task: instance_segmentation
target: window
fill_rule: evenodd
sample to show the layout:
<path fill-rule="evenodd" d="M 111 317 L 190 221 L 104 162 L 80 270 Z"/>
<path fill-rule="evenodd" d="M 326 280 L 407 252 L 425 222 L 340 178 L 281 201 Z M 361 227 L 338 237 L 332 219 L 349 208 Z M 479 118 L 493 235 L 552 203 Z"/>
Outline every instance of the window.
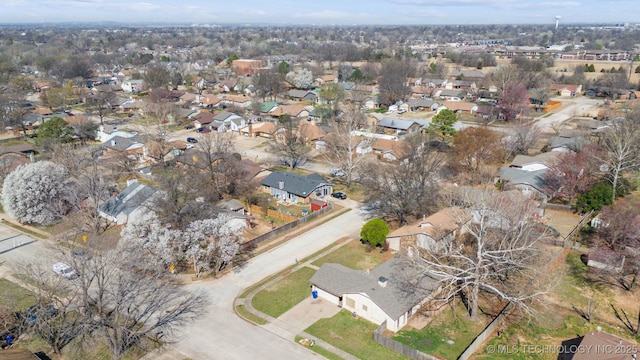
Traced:
<path fill-rule="evenodd" d="M 346 307 L 354 309 L 355 307 L 355 300 L 351 298 L 347 298 L 345 299 L 346 303 Z"/>

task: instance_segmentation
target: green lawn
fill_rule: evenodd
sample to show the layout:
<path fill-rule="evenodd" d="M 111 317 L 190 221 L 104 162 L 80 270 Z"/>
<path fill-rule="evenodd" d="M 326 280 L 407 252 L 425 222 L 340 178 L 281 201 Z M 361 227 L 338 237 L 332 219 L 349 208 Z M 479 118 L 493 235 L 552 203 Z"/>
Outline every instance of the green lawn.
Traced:
<path fill-rule="evenodd" d="M 366 246 L 357 241 L 352 241 L 337 250 L 313 262 L 312 264 L 319 267 L 326 263 L 339 263 L 352 269 L 359 270 L 373 269 L 393 256 L 390 252 L 380 254 L 379 249 L 374 249 L 368 253 L 366 250 Z"/>
<path fill-rule="evenodd" d="M 555 270 L 562 274 L 558 284 L 549 294 L 552 301 L 536 308 L 537 312 L 531 319 L 521 318 L 511 319 L 516 321 L 506 328 L 499 337 L 495 337 L 488 342 L 484 349 L 490 345 L 496 347 L 502 345 L 519 347 L 523 345 L 541 345 L 554 346 L 600 327 L 605 332 L 637 342 L 640 338 L 635 338 L 622 328 L 621 323 L 613 316 L 610 304 L 616 305 L 616 293 L 610 286 L 588 276 L 588 269 L 580 259 L 580 253 L 576 252 L 567 253 L 564 270 Z M 556 360 L 559 354 L 549 353 L 534 354 L 513 353 L 508 358 L 516 360 L 535 359 Z M 595 308 L 592 323 L 584 319 L 571 307 L 574 306 L 582 311 L 586 310 L 588 301 L 592 296 L 595 300 Z M 484 359 L 492 359 L 496 355 L 479 352 L 477 358 Z"/>
<path fill-rule="evenodd" d="M 309 279 L 315 274 L 316 270 L 306 267 L 292 273 L 261 291 L 256 294 L 252 301 L 252 306 L 256 309 L 275 318 L 278 317 L 311 295 Z"/>
<path fill-rule="evenodd" d="M 447 359 L 456 359 L 491 320 L 486 317 L 481 317 L 478 321 L 473 321 L 467 316 L 465 308 L 462 303 L 457 302 L 455 307 L 446 307 L 436 314 L 430 323 L 421 330 L 401 330 L 393 339 L 425 353 L 430 354 L 439 355 Z M 453 344 L 446 343 L 453 340 Z"/>
<path fill-rule="evenodd" d="M 317 353 L 330 360 L 342 360 L 343 358 L 333 353 L 326 349 L 321 347 L 316 344 L 315 346 L 311 347 L 309 347 L 309 349 Z M 299 340 L 302 340 L 302 338 L 298 336 L 295 337 L 295 342 L 299 344 L 300 344 Z"/>
<path fill-rule="evenodd" d="M 236 306 L 236 311 L 239 315 L 247 320 L 248 320 L 259 325 L 264 325 L 268 322 L 267 321 L 252 313 L 247 310 L 244 305 L 240 304 Z"/>
<path fill-rule="evenodd" d="M 30 291 L 8 280 L 0 278 L 0 302 L 11 306 L 15 306 L 17 311 L 26 310 L 30 306 L 34 304 L 34 294 Z"/>
<path fill-rule="evenodd" d="M 407 359 L 404 356 L 376 343 L 373 339 L 373 333 L 378 326 L 359 317 L 353 318 L 350 312 L 343 310 L 331 318 L 321 319 L 304 331 L 316 337 L 361 359 L 382 359 L 386 360 L 403 359 Z"/>

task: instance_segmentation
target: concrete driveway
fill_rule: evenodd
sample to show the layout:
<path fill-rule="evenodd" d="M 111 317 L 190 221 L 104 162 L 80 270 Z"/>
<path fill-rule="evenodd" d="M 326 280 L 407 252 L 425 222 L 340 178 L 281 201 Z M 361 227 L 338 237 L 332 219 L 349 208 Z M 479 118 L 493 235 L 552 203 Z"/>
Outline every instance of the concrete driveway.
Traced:
<path fill-rule="evenodd" d="M 251 324 L 236 316 L 233 309 L 234 299 L 247 287 L 294 264 L 296 259 L 302 259 L 320 250 L 345 236 L 357 235 L 361 229 L 364 213 L 355 209 L 316 227 L 252 259 L 244 266 L 218 280 L 195 283 L 187 285 L 188 289 L 195 290 L 200 289 L 206 291 L 211 302 L 206 315 L 182 329 L 175 343 L 149 355 L 145 359 L 170 360 L 188 358 L 196 360 L 221 359 L 229 360 L 236 359 L 318 359 L 320 356 L 301 346 L 292 342 L 285 334 L 278 335 L 260 327 Z M 293 327 L 305 326 L 300 324 Z"/>

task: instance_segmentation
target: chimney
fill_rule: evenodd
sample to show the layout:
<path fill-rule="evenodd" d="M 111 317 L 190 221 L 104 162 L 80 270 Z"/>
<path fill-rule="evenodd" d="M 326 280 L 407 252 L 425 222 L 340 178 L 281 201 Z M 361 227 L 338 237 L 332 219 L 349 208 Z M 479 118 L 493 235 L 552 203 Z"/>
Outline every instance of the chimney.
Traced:
<path fill-rule="evenodd" d="M 380 287 L 385 288 L 387 288 L 386 287 L 388 280 L 388 279 L 383 276 L 380 276 L 378 280 L 378 283 Z"/>
<path fill-rule="evenodd" d="M 111 140 L 111 146 L 115 146 L 116 145 L 116 141 L 115 140 Z"/>
<path fill-rule="evenodd" d="M 284 187 L 284 182 L 285 181 L 281 180 L 278 182 L 278 186 L 281 191 Z"/>

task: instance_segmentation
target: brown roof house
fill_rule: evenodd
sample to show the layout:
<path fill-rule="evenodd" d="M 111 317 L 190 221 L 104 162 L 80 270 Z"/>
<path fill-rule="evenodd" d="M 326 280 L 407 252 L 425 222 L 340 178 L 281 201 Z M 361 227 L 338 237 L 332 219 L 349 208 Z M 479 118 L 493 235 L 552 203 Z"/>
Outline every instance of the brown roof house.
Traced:
<path fill-rule="evenodd" d="M 574 96 L 574 97 L 582 91 L 582 85 L 557 84 L 552 84 L 550 87 L 551 90 L 562 97 L 569 97 Z"/>
<path fill-rule="evenodd" d="M 471 218 L 470 214 L 461 208 L 451 207 L 439 211 L 427 217 L 413 223 L 401 227 L 388 234 L 386 239 L 390 249 L 397 251 L 407 246 L 416 246 L 434 253 L 438 253 L 447 252 L 456 236 L 457 236 L 463 227 Z"/>
<path fill-rule="evenodd" d="M 617 272 L 621 272 L 623 269 L 625 260 L 625 256 L 614 251 L 606 249 L 595 249 L 591 250 L 588 256 L 587 266 L 608 271 Z"/>
<path fill-rule="evenodd" d="M 595 359 L 602 360 L 635 360 L 639 358 L 638 344 L 633 343 L 629 341 L 602 331 L 598 327 L 598 330 L 585 334 L 584 336 L 568 340 L 562 342 L 560 354 L 557 358 L 559 360 L 591 360 Z"/>
<path fill-rule="evenodd" d="M 371 149 L 373 153 L 379 156 L 379 158 L 390 162 L 399 161 L 404 159 L 410 154 L 411 150 L 411 146 L 407 143 L 403 141 L 398 141 L 380 138 L 377 138 L 371 145 Z"/>

